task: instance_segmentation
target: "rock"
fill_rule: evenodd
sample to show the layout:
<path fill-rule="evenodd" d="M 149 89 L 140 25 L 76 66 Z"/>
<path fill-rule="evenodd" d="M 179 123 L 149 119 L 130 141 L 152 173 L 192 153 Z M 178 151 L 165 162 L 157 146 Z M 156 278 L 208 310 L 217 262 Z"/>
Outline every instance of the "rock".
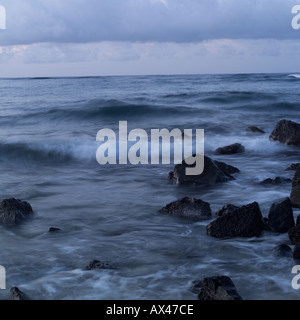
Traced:
<path fill-rule="evenodd" d="M 300 223 L 300 215 L 298 215 L 296 221 L 296 225 L 299 225 Z"/>
<path fill-rule="evenodd" d="M 53 227 L 50 227 L 48 232 L 51 233 L 57 232 L 62 230 L 61 229 Z"/>
<path fill-rule="evenodd" d="M 239 208 L 239 207 L 236 206 L 231 204 L 229 204 L 224 206 L 217 212 L 216 213 L 217 216 L 222 216 L 234 211 L 235 210 Z"/>
<path fill-rule="evenodd" d="M 298 168 L 293 179 L 292 184 L 292 188 L 290 198 L 292 206 L 296 208 L 300 208 L 300 168 Z"/>
<path fill-rule="evenodd" d="M 191 282 L 193 283 L 192 284 L 190 288 L 190 291 L 196 294 L 199 294 L 200 290 L 201 290 L 202 282 L 201 280 L 195 280 Z"/>
<path fill-rule="evenodd" d="M 296 262 L 300 262 L 300 242 L 297 242 L 294 247 L 293 250 L 293 257 Z"/>
<path fill-rule="evenodd" d="M 219 238 L 246 237 L 260 236 L 264 228 L 264 224 L 262 215 L 259 206 L 257 202 L 253 202 L 252 204 L 248 204 L 217 218 L 217 219 L 213 221 L 206 227 L 208 235 Z"/>
<path fill-rule="evenodd" d="M 12 198 L 13 199 L 9 199 L 3 200 L 0 204 L 0 223 L 7 224 L 12 224 L 17 223 L 21 221 L 25 218 L 33 214 L 33 211 L 31 206 L 28 202 L 19 200 Z"/>
<path fill-rule="evenodd" d="M 288 178 L 281 177 L 277 177 L 273 179 L 269 178 L 264 180 L 260 182 L 260 184 L 265 185 L 280 185 L 286 183 L 290 183 L 292 180 Z"/>
<path fill-rule="evenodd" d="M 215 152 L 216 155 L 228 155 L 240 153 L 244 152 L 245 150 L 244 146 L 238 143 L 236 143 L 231 145 L 230 145 L 216 149 Z"/>
<path fill-rule="evenodd" d="M 266 132 L 261 129 L 255 126 L 251 126 L 249 127 L 245 130 L 251 132 L 256 133 L 260 133 L 264 134 Z"/>
<path fill-rule="evenodd" d="M 292 257 L 292 251 L 290 247 L 288 245 L 284 244 L 280 244 L 273 248 L 272 253 L 273 256 L 276 257 L 280 258 L 281 257 L 288 258 Z"/>
<path fill-rule="evenodd" d="M 115 269 L 115 267 L 114 267 L 108 262 L 103 262 L 98 260 L 94 260 L 89 263 L 89 265 L 84 269 L 88 270 L 103 269 Z"/>
<path fill-rule="evenodd" d="M 276 127 L 270 136 L 270 139 L 277 141 L 284 144 L 291 145 L 300 146 L 300 124 L 296 123 L 292 121 L 284 120 L 282 120 L 277 123 Z"/>
<path fill-rule="evenodd" d="M 271 228 L 268 223 L 268 218 L 264 217 L 263 219 L 264 225 L 264 230 L 267 231 L 272 231 Z"/>
<path fill-rule="evenodd" d="M 300 242 L 300 225 L 297 225 L 295 226 L 288 231 L 288 235 L 292 244 L 297 244 L 295 243 Z"/>
<path fill-rule="evenodd" d="M 214 160 L 214 162 L 220 170 L 221 170 L 226 174 L 230 176 L 230 175 L 235 173 L 239 173 L 240 171 L 239 169 L 233 166 L 226 164 L 226 163 Z"/>
<path fill-rule="evenodd" d="M 299 168 L 300 168 L 300 163 L 296 163 L 294 164 L 290 164 L 292 165 L 285 170 L 286 171 L 290 171 L 288 170 L 295 171 Z"/>
<path fill-rule="evenodd" d="M 270 227 L 272 231 L 280 233 L 288 232 L 288 230 L 292 228 L 295 224 L 292 207 L 289 198 L 283 198 L 285 199 L 278 200 L 273 203 L 269 211 L 268 220 L 268 224 Z"/>
<path fill-rule="evenodd" d="M 24 293 L 17 287 L 12 287 L 10 291 L 11 293 L 11 300 L 29 300 L 28 296 Z"/>
<path fill-rule="evenodd" d="M 242 300 L 241 296 L 239 295 L 233 282 L 229 277 L 225 276 L 218 276 L 216 277 L 205 278 L 202 282 L 200 293 L 199 292 L 198 299 L 201 300 Z"/>
<path fill-rule="evenodd" d="M 208 202 L 203 201 L 199 199 L 185 197 L 185 198 L 178 200 L 167 205 L 158 211 L 161 213 L 168 214 L 175 216 L 177 216 L 189 218 L 195 220 L 205 220 L 210 219 L 212 215 L 210 205 Z"/>
<path fill-rule="evenodd" d="M 235 179 L 227 172 L 232 171 L 237 172 L 238 169 L 236 168 L 221 162 L 214 161 L 210 158 L 205 156 L 204 159 L 204 172 L 200 175 L 186 175 L 186 168 L 190 167 L 194 167 L 196 165 L 188 165 L 184 160 L 182 163 L 175 166 L 174 171 L 169 173 L 169 178 L 175 183 L 181 185 L 213 185 L 217 183 L 230 181 Z"/>

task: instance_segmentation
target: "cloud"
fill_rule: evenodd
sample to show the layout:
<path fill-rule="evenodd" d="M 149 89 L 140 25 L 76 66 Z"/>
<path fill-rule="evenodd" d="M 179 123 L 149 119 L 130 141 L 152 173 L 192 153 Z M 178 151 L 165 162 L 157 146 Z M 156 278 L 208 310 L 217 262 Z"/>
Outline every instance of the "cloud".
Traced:
<path fill-rule="evenodd" d="M 214 39 L 261 39 L 265 38 L 288 39 L 295 39 L 299 37 L 299 33 L 291 28 L 292 12 L 292 7 L 299 2 L 295 0 L 159 0 L 37 0 L 0 0 L 1 4 L 6 7 L 7 17 L 7 29 L 0 32 L 0 45 L 30 44 L 43 42 L 50 43 L 83 43 L 107 41 L 152 42 L 197 42 Z"/>

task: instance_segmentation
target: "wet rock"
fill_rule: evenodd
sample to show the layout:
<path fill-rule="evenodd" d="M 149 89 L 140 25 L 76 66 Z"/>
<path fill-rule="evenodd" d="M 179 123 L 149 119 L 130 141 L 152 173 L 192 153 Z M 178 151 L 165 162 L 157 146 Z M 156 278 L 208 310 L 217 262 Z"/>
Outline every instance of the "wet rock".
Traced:
<path fill-rule="evenodd" d="M 177 216 L 189 218 L 195 220 L 203 220 L 210 219 L 212 215 L 210 205 L 208 202 L 203 201 L 199 199 L 185 197 L 185 198 L 178 200 L 167 205 L 158 211 L 161 213 L 168 214 L 175 216 Z"/>
<path fill-rule="evenodd" d="M 280 233 L 289 232 L 287 231 L 293 227 L 294 227 L 295 223 L 291 203 L 289 198 L 283 198 L 285 199 L 278 200 L 273 203 L 269 211 L 268 220 L 268 224 L 270 227 L 272 231 Z"/>
<path fill-rule="evenodd" d="M 190 291 L 196 294 L 199 294 L 200 290 L 201 290 L 202 282 L 201 280 L 195 280 L 191 282 L 193 283 L 192 284 L 190 288 Z"/>
<path fill-rule="evenodd" d="M 264 180 L 260 182 L 260 184 L 265 185 L 279 185 L 287 183 L 291 183 L 292 181 L 291 179 L 282 177 L 277 177 L 273 179 L 269 178 Z"/>
<path fill-rule="evenodd" d="M 103 269 L 115 269 L 114 265 L 113 267 L 109 262 L 100 261 L 98 260 L 94 260 L 89 263 L 89 265 L 84 269 L 88 270 Z"/>
<path fill-rule="evenodd" d="M 264 134 L 266 132 L 261 129 L 255 126 L 251 126 L 247 128 L 246 131 L 256 133 L 260 133 Z"/>
<path fill-rule="evenodd" d="M 239 207 L 236 206 L 231 204 L 228 204 L 224 206 L 217 212 L 216 213 L 217 216 L 223 216 L 239 208 Z"/>
<path fill-rule="evenodd" d="M 252 204 L 248 204 L 217 218 L 217 219 L 211 222 L 206 228 L 208 235 L 219 238 L 246 237 L 260 236 L 264 228 L 264 224 L 262 215 L 259 206 L 257 202 L 253 202 Z"/>
<path fill-rule="evenodd" d="M 300 242 L 297 242 L 294 247 L 293 250 L 293 256 L 294 260 L 298 263 L 300 262 Z"/>
<path fill-rule="evenodd" d="M 216 149 L 215 152 L 216 155 L 230 155 L 244 152 L 245 150 L 244 145 L 243 147 L 240 143 L 237 143 Z"/>
<path fill-rule="evenodd" d="M 293 179 L 292 184 L 292 188 L 290 197 L 292 206 L 296 208 L 300 208 L 300 168 L 298 168 Z"/>
<path fill-rule="evenodd" d="M 242 300 L 241 296 L 239 295 L 233 282 L 229 277 L 225 276 L 218 276 L 214 277 L 206 278 L 202 281 L 200 292 L 198 296 L 199 301 L 200 300 Z"/>
<path fill-rule="evenodd" d="M 281 258 L 279 257 L 286 258 L 291 258 L 292 256 L 292 252 L 291 247 L 285 244 L 280 244 L 276 246 L 275 246 L 272 251 L 272 255 L 275 257 Z"/>
<path fill-rule="evenodd" d="M 296 164 L 292 164 L 284 171 L 296 171 L 299 167 L 300 169 L 300 163 L 294 163 Z"/>
<path fill-rule="evenodd" d="M 204 170 L 202 174 L 198 175 L 186 175 L 186 168 L 192 168 L 196 165 L 188 165 L 184 160 L 182 163 L 175 166 L 174 171 L 169 173 L 169 179 L 175 183 L 181 185 L 213 185 L 217 183 L 230 181 L 234 179 L 229 172 L 237 172 L 238 169 L 222 162 L 213 161 L 210 157 L 204 156 Z"/>
<path fill-rule="evenodd" d="M 10 291 L 11 295 L 11 300 L 30 300 L 26 294 L 21 291 L 18 287 L 12 287 Z"/>
<path fill-rule="evenodd" d="M 277 141 L 284 144 L 291 145 L 300 146 L 300 124 L 296 123 L 292 121 L 284 120 L 282 120 L 277 123 L 276 127 L 270 136 L 270 139 Z"/>
<path fill-rule="evenodd" d="M 296 225 L 299 225 L 300 223 L 300 215 L 298 215 L 296 221 Z"/>
<path fill-rule="evenodd" d="M 288 231 L 288 235 L 290 240 L 292 244 L 297 244 L 295 243 L 300 242 L 300 224 L 298 225 L 297 225 L 292 228 Z"/>
<path fill-rule="evenodd" d="M 48 231 L 49 233 L 53 233 L 56 232 L 61 231 L 61 229 L 53 227 L 50 227 Z"/>
<path fill-rule="evenodd" d="M 272 231 L 271 228 L 268 223 L 268 218 L 264 217 L 263 219 L 264 225 L 264 230 L 267 231 Z"/>
<path fill-rule="evenodd" d="M 27 217 L 33 214 L 33 211 L 31 206 L 28 202 L 19 200 L 12 198 L 13 199 L 9 199 L 3 200 L 0 204 L 0 223 L 7 224 L 13 224 L 17 223 L 21 221 Z"/>

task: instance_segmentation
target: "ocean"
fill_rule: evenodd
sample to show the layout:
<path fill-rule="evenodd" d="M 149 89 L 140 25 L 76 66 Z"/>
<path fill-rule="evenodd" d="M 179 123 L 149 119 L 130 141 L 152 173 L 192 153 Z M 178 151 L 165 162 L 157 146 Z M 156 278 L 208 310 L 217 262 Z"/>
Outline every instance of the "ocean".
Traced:
<path fill-rule="evenodd" d="M 237 74 L 226 75 L 120 76 L 116 77 L 44 78 L 0 79 L 0 199 L 14 198 L 29 201 L 35 213 L 33 217 L 15 226 L 0 226 L 0 264 L 6 268 L 7 288 L 18 286 L 33 299 L 128 300 L 198 299 L 190 289 L 192 281 L 215 275 L 229 275 L 243 299 L 299 299 L 299 292 L 291 287 L 293 259 L 275 258 L 271 250 L 280 243 L 289 243 L 288 235 L 265 231 L 259 238 L 238 238 L 222 240 L 210 237 L 206 233 L 206 226 L 210 221 L 197 222 L 161 214 L 157 211 L 170 202 L 188 196 L 209 202 L 214 213 L 226 204 L 244 205 L 257 201 L 264 217 L 267 217 L 270 206 L 276 200 L 290 195 L 291 183 L 267 186 L 259 184 L 263 179 L 279 177 L 293 178 L 294 171 L 284 171 L 293 163 L 300 162 L 300 148 L 280 144 L 268 139 L 278 120 L 285 119 L 300 122 L 300 76 L 296 74 Z M 168 174 L 175 165 L 99 165 L 96 160 L 96 152 L 99 145 L 95 138 L 100 129 L 109 128 L 117 132 L 119 121 L 127 121 L 129 129 L 142 128 L 148 132 L 153 128 L 205 129 L 205 155 L 238 167 L 241 172 L 235 175 L 235 180 L 211 186 L 180 186 L 169 183 Z M 243 144 L 246 152 L 235 155 L 214 155 L 214 149 L 237 142 Z M 111 262 L 115 269 L 84 270 L 91 260 Z M 261 134 L 245 131 L 248 126 L 257 126 L 267 133 Z M 48 233 L 50 227 L 61 228 L 60 232 Z M 300 214 L 300 210 L 294 209 L 295 218 Z"/>

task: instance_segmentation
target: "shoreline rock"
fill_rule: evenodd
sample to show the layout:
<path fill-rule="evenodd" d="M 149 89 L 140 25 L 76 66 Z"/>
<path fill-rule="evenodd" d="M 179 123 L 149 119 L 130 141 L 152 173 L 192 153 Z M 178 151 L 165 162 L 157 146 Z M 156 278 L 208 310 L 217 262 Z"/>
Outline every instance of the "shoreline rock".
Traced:
<path fill-rule="evenodd" d="M 255 126 L 251 126 L 247 128 L 246 131 L 256 133 L 260 133 L 262 134 L 267 133 L 265 131 Z"/>
<path fill-rule="evenodd" d="M 173 216 L 177 216 L 187 218 L 198 221 L 199 220 L 206 220 L 211 218 L 212 214 L 209 202 L 202 201 L 201 199 L 190 198 L 186 197 L 179 200 L 170 203 L 161 209 L 160 208 L 159 213 L 168 214 Z"/>
<path fill-rule="evenodd" d="M 222 147 L 221 147 L 215 150 L 215 154 L 218 155 L 230 155 L 234 154 L 241 153 L 245 152 L 245 147 L 239 143 L 235 143 L 230 145 Z"/>
<path fill-rule="evenodd" d="M 274 130 L 273 131 L 270 135 L 270 139 L 275 141 L 279 141 L 279 142 L 287 145 L 291 145 L 300 146 L 300 124 L 297 123 L 292 121 L 284 120 L 280 120 L 277 124 Z"/>
<path fill-rule="evenodd" d="M 287 171 L 296 171 L 299 167 L 300 169 L 300 163 L 293 163 L 295 164 L 291 164 L 287 169 L 284 170 Z"/>
<path fill-rule="evenodd" d="M 18 223 L 26 218 L 34 214 L 33 210 L 31 206 L 28 202 L 15 199 L 16 198 L 10 198 L 12 199 L 7 199 L 3 200 L 0 204 L 0 223 L 5 224 L 14 224 Z"/>
<path fill-rule="evenodd" d="M 219 217 L 215 220 L 210 223 L 206 228 L 208 235 L 218 238 L 248 237 L 260 236 L 264 229 L 264 224 L 262 215 L 259 206 L 257 202 L 253 202 L 253 203 L 243 206 L 226 214 Z"/>
<path fill-rule="evenodd" d="M 287 183 L 291 183 L 292 181 L 291 179 L 282 177 L 275 177 L 274 179 L 268 178 L 260 182 L 260 184 L 265 185 L 279 185 Z"/>

